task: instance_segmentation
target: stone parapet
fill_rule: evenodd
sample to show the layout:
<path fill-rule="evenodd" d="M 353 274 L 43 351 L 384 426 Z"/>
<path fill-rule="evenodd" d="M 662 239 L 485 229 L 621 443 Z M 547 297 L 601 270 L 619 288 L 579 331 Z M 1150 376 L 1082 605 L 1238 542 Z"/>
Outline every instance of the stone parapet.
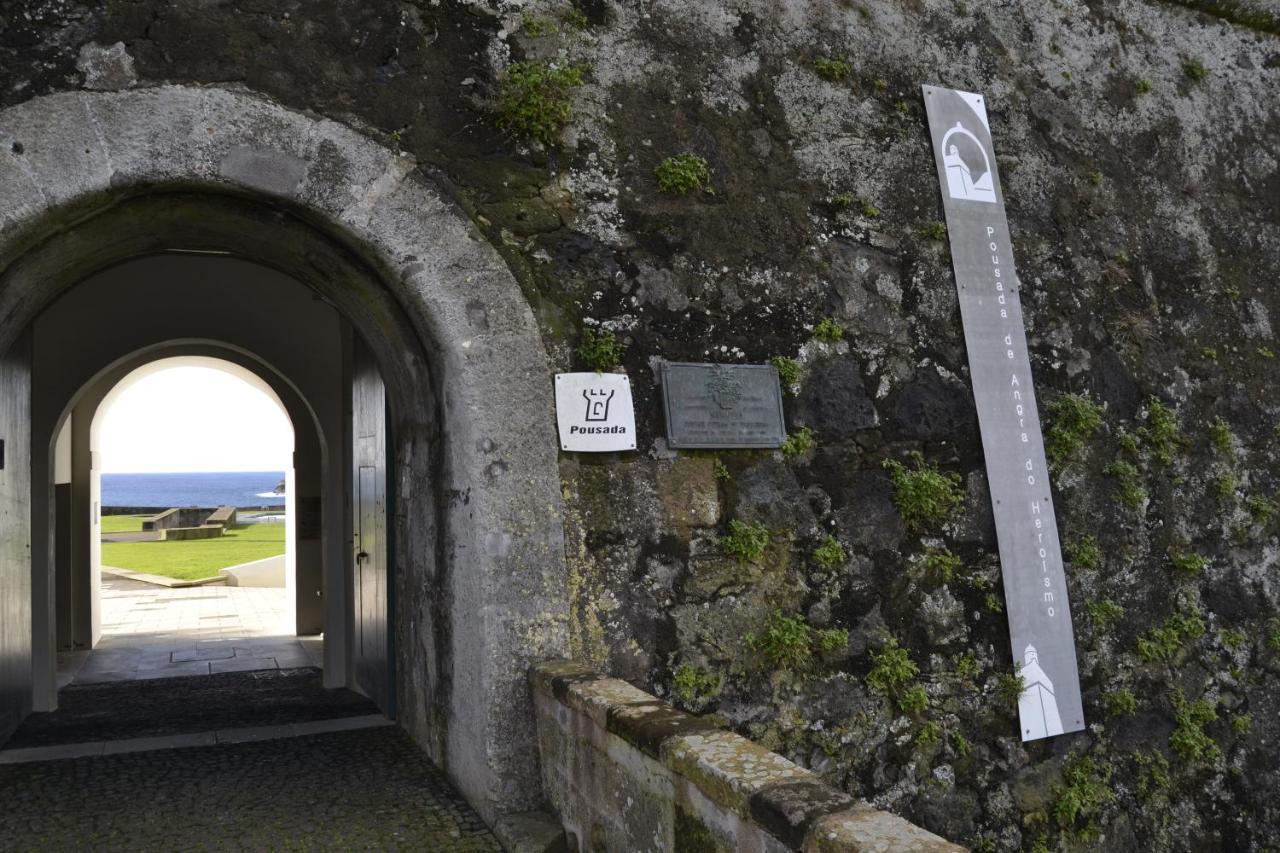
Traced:
<path fill-rule="evenodd" d="M 960 851 L 958 847 L 894 815 L 873 808 L 823 783 L 810 771 L 704 719 L 680 711 L 621 680 L 604 677 L 579 664 L 561 661 L 540 664 L 531 669 L 544 788 L 548 799 L 564 825 L 570 851 L 688 851 L 806 851 L 828 853 L 839 851 Z"/>

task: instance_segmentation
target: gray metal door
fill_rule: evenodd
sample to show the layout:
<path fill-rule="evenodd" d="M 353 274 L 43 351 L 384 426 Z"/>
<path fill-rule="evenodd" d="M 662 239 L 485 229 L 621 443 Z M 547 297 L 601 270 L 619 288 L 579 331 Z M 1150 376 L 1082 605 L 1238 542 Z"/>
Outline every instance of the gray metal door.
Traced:
<path fill-rule="evenodd" d="M 352 640 L 355 686 L 367 695 L 386 713 L 392 714 L 390 659 L 390 631 L 388 538 L 386 534 L 386 402 L 384 385 L 375 363 L 362 346 L 354 352 L 352 378 L 354 457 L 353 582 L 354 628 Z"/>

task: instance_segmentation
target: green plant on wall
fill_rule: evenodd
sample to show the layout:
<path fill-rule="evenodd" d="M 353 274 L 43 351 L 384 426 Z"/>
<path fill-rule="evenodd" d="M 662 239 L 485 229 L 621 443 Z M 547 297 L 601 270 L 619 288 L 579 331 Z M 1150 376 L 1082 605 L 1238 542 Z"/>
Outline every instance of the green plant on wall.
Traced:
<path fill-rule="evenodd" d="M 789 391 L 800 383 L 801 365 L 799 361 L 785 356 L 775 356 L 769 361 L 778 371 L 780 382 L 784 390 Z"/>
<path fill-rule="evenodd" d="M 947 230 L 946 226 L 943 222 L 934 220 L 924 224 L 919 230 L 919 234 L 923 239 L 940 242 L 946 239 L 947 234 Z"/>
<path fill-rule="evenodd" d="M 736 519 L 729 522 L 729 533 L 718 540 L 722 551 L 728 556 L 736 558 L 740 562 L 756 562 L 763 556 L 770 540 L 769 529 L 761 522 L 744 522 Z"/>
<path fill-rule="evenodd" d="M 959 575 L 964 565 L 962 559 L 945 547 L 934 547 L 926 550 L 922 560 L 922 564 L 926 578 L 935 585 L 941 585 L 953 582 Z"/>
<path fill-rule="evenodd" d="M 1086 609 L 1096 628 L 1102 630 L 1116 623 L 1124 616 L 1125 612 L 1123 607 L 1111 599 L 1104 599 L 1099 601 L 1091 601 L 1086 604 Z"/>
<path fill-rule="evenodd" d="M 1179 575 L 1196 575 L 1202 572 L 1206 565 L 1206 559 L 1200 555 L 1175 546 L 1169 549 L 1169 559 L 1172 567 Z"/>
<path fill-rule="evenodd" d="M 1264 525 L 1275 515 L 1277 507 L 1275 501 L 1265 496 L 1259 495 L 1252 495 L 1246 501 L 1246 507 L 1254 521 Z"/>
<path fill-rule="evenodd" d="M 839 59 L 824 57 L 814 60 L 813 65 L 815 73 L 820 77 L 830 82 L 838 82 L 843 80 L 849 75 L 850 71 L 848 63 Z"/>
<path fill-rule="evenodd" d="M 1118 498 L 1121 504 L 1131 509 L 1140 509 L 1146 501 L 1147 495 L 1142 485 L 1141 475 L 1138 468 L 1129 461 L 1118 459 L 1105 466 L 1103 473 L 1116 479 L 1119 487 Z"/>
<path fill-rule="evenodd" d="M 1176 452 L 1185 444 L 1186 440 L 1179 429 L 1174 411 L 1153 395 L 1148 401 L 1148 412 L 1145 424 L 1137 431 L 1152 452 L 1155 458 L 1163 464 L 1168 465 L 1172 463 Z"/>
<path fill-rule="evenodd" d="M 936 746 L 941 742 L 943 732 L 942 728 L 936 721 L 926 721 L 917 731 L 914 741 L 916 745 L 922 749 L 931 749 Z"/>
<path fill-rule="evenodd" d="M 812 558 L 815 564 L 825 569 L 833 569 L 843 564 L 847 558 L 845 550 L 839 541 L 833 536 L 826 536 L 812 552 Z"/>
<path fill-rule="evenodd" d="M 842 340 L 845 332 L 842 326 L 832 318 L 827 317 L 820 320 L 813 328 L 813 336 L 820 341 L 827 343 L 836 343 Z"/>
<path fill-rule="evenodd" d="M 1131 716 L 1137 712 L 1137 699 L 1134 693 L 1125 687 L 1117 690 L 1107 692 L 1103 697 L 1103 704 L 1109 716 Z"/>
<path fill-rule="evenodd" d="M 1060 467 L 1076 455 L 1094 435 L 1102 424 L 1102 408 L 1090 400 L 1087 396 L 1079 394 L 1064 394 L 1047 405 L 1049 424 L 1045 432 L 1045 449 L 1050 462 L 1056 467 Z"/>
<path fill-rule="evenodd" d="M 577 352 L 579 360 L 588 368 L 597 372 L 611 371 L 620 365 L 625 349 L 623 345 L 612 331 L 604 329 L 585 328 L 582 332 L 579 346 Z"/>
<path fill-rule="evenodd" d="M 1182 610 L 1169 616 L 1162 625 L 1153 628 L 1138 637 L 1137 644 L 1137 651 L 1139 658 L 1148 663 L 1170 661 L 1185 644 L 1203 637 L 1206 631 L 1206 626 L 1203 618 L 1199 613 L 1192 610 Z"/>
<path fill-rule="evenodd" d="M 962 680 L 969 681 L 975 678 L 980 673 L 981 669 L 976 653 L 969 651 L 958 656 L 955 662 L 954 667 L 955 674 Z"/>
<path fill-rule="evenodd" d="M 1230 454 L 1233 446 L 1233 438 L 1230 424 L 1218 415 L 1209 426 L 1209 436 L 1211 445 L 1220 454 L 1225 456 Z"/>
<path fill-rule="evenodd" d="M 1001 706 L 1010 709 L 1016 709 L 1019 701 L 1026 688 L 1026 681 L 1019 671 L 1000 673 L 997 678 L 995 693 L 997 699 Z"/>
<path fill-rule="evenodd" d="M 691 192 L 710 188 L 711 171 L 708 162 L 697 154 L 686 152 L 663 159 L 655 169 L 659 192 L 681 195 L 685 195 Z"/>
<path fill-rule="evenodd" d="M 506 129 L 550 147 L 555 144 L 560 133 L 572 118 L 571 101 L 572 91 L 582 85 L 584 70 L 581 66 L 554 65 L 544 62 L 517 62 L 508 67 L 500 83 L 497 100 L 498 125 Z"/>
<path fill-rule="evenodd" d="M 1082 569 L 1096 569 L 1101 565 L 1102 553 L 1096 538 L 1091 533 L 1067 544 L 1064 548 L 1065 557 L 1076 567 Z"/>
<path fill-rule="evenodd" d="M 794 671 L 807 669 L 812 661 L 812 650 L 809 626 L 802 617 L 790 616 L 776 611 L 768 620 L 762 632 L 748 636 L 748 644 L 763 655 L 771 665 L 779 669 Z"/>
<path fill-rule="evenodd" d="M 782 453 L 787 456 L 797 456 L 805 453 L 812 449 L 815 443 L 812 429 L 806 426 L 798 431 L 787 436 L 781 447 Z"/>
<path fill-rule="evenodd" d="M 882 464 L 889 473 L 893 488 L 895 505 L 907 526 L 916 531 L 944 522 L 952 516 L 962 504 L 961 478 L 953 472 L 943 472 L 926 462 L 920 453 L 916 452 L 910 455 L 915 467 L 910 468 L 895 460 L 887 460 Z"/>
<path fill-rule="evenodd" d="M 723 684 L 722 677 L 685 662 L 673 672 L 672 691 L 674 696 L 683 707 L 698 712 L 714 701 L 720 694 Z"/>
<path fill-rule="evenodd" d="M 1191 764 L 1207 763 L 1217 759 L 1222 754 L 1217 744 L 1205 730 L 1205 726 L 1217 719 L 1216 704 L 1204 698 L 1188 702 L 1180 689 L 1175 689 L 1170 696 L 1175 718 L 1175 728 L 1170 737 L 1170 745 L 1183 760 Z"/>
<path fill-rule="evenodd" d="M 781 611 L 775 611 L 768 619 L 762 631 L 748 635 L 746 639 L 749 647 L 760 654 L 768 664 L 779 670 L 791 672 L 802 672 L 811 668 L 818 653 L 831 653 L 845 646 L 848 641 L 848 631 L 837 628 L 818 629 L 809 625 L 803 617 L 787 615 Z"/>
<path fill-rule="evenodd" d="M 1056 788 L 1052 812 L 1059 827 L 1080 840 L 1087 841 L 1095 840 L 1099 832 L 1097 818 L 1100 811 L 1115 798 L 1110 783 L 1113 768 L 1090 757 L 1082 757 L 1069 763 L 1063 777 L 1063 784 Z"/>
<path fill-rule="evenodd" d="M 917 713 L 926 709 L 928 704 L 927 696 L 922 689 L 914 687 L 913 683 L 919 672 L 918 666 L 912 661 L 906 649 L 901 648 L 896 638 L 889 637 L 879 652 L 871 652 L 872 667 L 865 678 L 865 683 L 870 690 L 888 698 L 893 698 L 901 711 L 905 713 Z"/>

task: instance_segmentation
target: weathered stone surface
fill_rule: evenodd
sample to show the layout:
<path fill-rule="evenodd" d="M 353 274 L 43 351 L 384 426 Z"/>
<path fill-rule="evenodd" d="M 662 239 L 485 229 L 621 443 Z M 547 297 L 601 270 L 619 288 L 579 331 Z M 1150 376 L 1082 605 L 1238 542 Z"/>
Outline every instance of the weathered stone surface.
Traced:
<path fill-rule="evenodd" d="M 811 369 L 795 408 L 794 417 L 797 422 L 812 428 L 820 441 L 835 442 L 849 439 L 859 432 L 878 426 L 879 419 L 876 409 L 864 386 L 859 361 L 851 356 L 838 356 L 821 360 Z"/>
<path fill-rule="evenodd" d="M 941 839 L 890 814 L 865 807 L 856 808 L 825 816 L 815 822 L 804 844 L 804 853 L 839 853 L 843 851 L 857 851 L 861 853 L 958 853 L 964 848 Z"/>
<path fill-rule="evenodd" d="M 102 91 L 116 91 L 128 88 L 136 84 L 137 80 L 133 59 L 129 54 L 124 43 L 120 42 L 107 46 L 91 42 L 81 46 L 75 67 L 84 75 L 83 87 L 87 89 Z"/>
<path fill-rule="evenodd" d="M 925 440 L 972 438 L 976 433 L 977 423 L 971 391 L 958 383 L 946 381 L 934 371 L 925 371 L 920 378 L 904 387 L 899 394 L 894 410 L 894 426 L 901 435 L 914 439 Z"/>
<path fill-rule="evenodd" d="M 821 816 L 848 808 L 854 801 L 852 796 L 833 789 L 818 781 L 804 780 L 765 787 L 752 796 L 750 804 L 752 817 L 773 835 L 796 850 L 800 848 L 813 823 Z"/>
<path fill-rule="evenodd" d="M 681 735 L 668 742 L 664 749 L 664 762 L 677 773 L 693 782 L 707 796 L 725 808 L 744 816 L 750 815 L 750 797 L 767 786 L 813 778 L 811 773 L 788 760 L 732 733 L 716 732 Z"/>
<path fill-rule="evenodd" d="M 664 526 L 672 528 L 711 527 L 717 523 L 720 511 L 719 488 L 715 477 L 713 461 L 709 459 L 682 457 L 656 469 L 657 494 L 664 511 Z"/>
<path fill-rule="evenodd" d="M 623 706 L 612 709 L 608 716 L 608 730 L 622 738 L 653 759 L 660 758 L 662 744 L 670 737 L 681 734 L 714 730 L 719 728 L 713 723 L 675 709 L 660 702 L 653 702 Z"/>

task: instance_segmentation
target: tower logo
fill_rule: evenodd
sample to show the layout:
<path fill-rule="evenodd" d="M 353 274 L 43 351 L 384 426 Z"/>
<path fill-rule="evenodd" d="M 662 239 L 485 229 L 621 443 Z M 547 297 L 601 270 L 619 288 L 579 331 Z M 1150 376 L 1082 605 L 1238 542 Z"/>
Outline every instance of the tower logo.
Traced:
<path fill-rule="evenodd" d="M 586 402 L 586 411 L 584 420 L 588 422 L 603 422 L 608 421 L 610 404 L 615 393 L 613 389 L 592 388 L 583 390 L 582 395 Z"/>

